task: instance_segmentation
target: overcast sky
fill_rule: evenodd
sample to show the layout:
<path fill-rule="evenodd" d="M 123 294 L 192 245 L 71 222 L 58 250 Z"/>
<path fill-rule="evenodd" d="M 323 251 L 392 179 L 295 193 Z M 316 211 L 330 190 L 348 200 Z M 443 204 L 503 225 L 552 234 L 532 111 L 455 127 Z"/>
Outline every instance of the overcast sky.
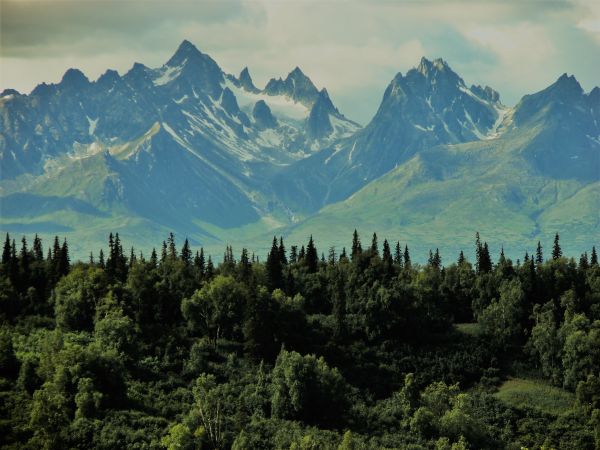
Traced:
<path fill-rule="evenodd" d="M 366 124 L 376 110 L 386 86 L 397 72 L 404 72 L 418 64 L 422 55 L 431 58 L 442 57 L 470 84 L 487 84 L 498 90 L 504 103 L 512 106 L 522 95 L 542 89 L 565 72 L 575 75 L 586 91 L 600 84 L 600 0 L 554 1 L 538 0 L 445 2 L 436 0 L 424 1 L 265 0 L 261 1 L 93 0 L 64 1 L 48 0 L 0 0 L 1 38 L 0 89 L 11 88 L 27 93 L 39 82 L 58 82 L 68 67 L 78 67 L 91 79 L 95 79 L 109 67 L 124 74 L 136 61 L 152 67 L 162 66 L 183 39 L 188 39 L 202 51 L 211 55 L 225 71 L 236 74 L 247 65 L 256 83 L 261 88 L 269 78 L 284 76 L 297 65 L 320 87 L 326 87 L 337 106 L 351 118 Z"/>

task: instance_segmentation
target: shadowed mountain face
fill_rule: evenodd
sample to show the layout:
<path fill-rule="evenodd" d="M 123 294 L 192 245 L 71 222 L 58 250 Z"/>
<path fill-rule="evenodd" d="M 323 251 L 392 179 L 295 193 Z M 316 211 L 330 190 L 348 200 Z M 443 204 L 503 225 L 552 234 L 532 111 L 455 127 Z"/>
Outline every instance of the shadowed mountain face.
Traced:
<path fill-rule="evenodd" d="M 213 59 L 201 52 L 190 42 L 184 41 L 164 66 L 154 70 L 137 63 L 122 77 L 114 71 L 108 71 L 92 83 L 77 69 L 69 69 L 58 85 L 39 85 L 29 96 L 6 90 L 0 98 L 2 137 L 0 144 L 3 181 L 16 180 L 20 190 L 43 195 L 40 186 L 62 185 L 64 177 L 76 176 L 85 159 L 97 160 L 104 168 L 91 173 L 88 181 L 75 196 L 92 197 L 99 202 L 96 206 L 108 211 L 119 207 L 153 220 L 163 217 L 178 221 L 202 220 L 227 228 L 258 220 L 272 194 L 264 186 L 264 178 L 276 168 L 303 158 L 342 136 L 352 134 L 359 126 L 340 114 L 332 104 L 315 116 L 311 108 L 320 95 L 310 80 L 297 68 L 290 73 L 280 89 L 260 91 L 253 84 L 247 68 L 237 78 L 224 73 Z M 17 179 L 27 174 L 41 177 L 37 182 L 21 184 Z M 335 128 L 330 124 L 330 113 L 337 120 Z M 103 179 L 105 173 L 110 173 L 110 182 Z"/>
<path fill-rule="evenodd" d="M 581 211 L 593 211 L 600 174 L 600 88 L 586 94 L 573 76 L 564 75 L 548 88 L 524 97 L 513 109 L 501 104 L 499 93 L 487 86 L 469 86 L 442 60 L 422 59 L 416 68 L 397 74 L 387 87 L 376 115 L 364 129 L 345 117 L 334 105 L 326 89 L 319 90 L 298 67 L 283 78 L 271 79 L 263 90 L 255 86 L 247 67 L 237 76 L 225 73 L 212 58 L 185 40 L 163 67 L 153 69 L 137 63 L 123 76 L 109 69 L 95 82 L 76 69 L 69 69 L 59 84 L 38 86 L 28 96 L 9 89 L 0 94 L 0 190 L 5 216 L 21 226 L 37 221 L 76 231 L 101 217 L 108 226 L 123 222 L 120 217 L 133 217 L 157 230 L 171 229 L 204 238 L 209 226 L 221 239 L 232 240 L 249 226 L 259 235 L 285 226 L 292 234 L 310 225 L 327 230 L 356 220 L 376 230 L 439 223 L 440 230 L 450 221 L 458 227 L 473 222 L 471 204 L 495 225 L 493 211 L 514 212 L 510 227 L 518 229 L 517 235 L 531 237 L 547 228 L 568 233 L 568 226 L 598 238 L 598 222 L 591 214 L 580 212 L 584 224 L 573 225 L 573 199 L 579 200 Z M 477 201 L 476 192 L 491 192 L 487 202 Z M 297 225 L 298 219 L 308 217 L 307 223 Z"/>

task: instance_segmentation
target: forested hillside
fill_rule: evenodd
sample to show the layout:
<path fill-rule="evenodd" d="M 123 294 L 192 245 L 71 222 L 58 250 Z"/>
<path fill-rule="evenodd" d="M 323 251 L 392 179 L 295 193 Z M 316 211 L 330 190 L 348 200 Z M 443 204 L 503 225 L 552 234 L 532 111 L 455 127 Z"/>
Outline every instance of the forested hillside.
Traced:
<path fill-rule="evenodd" d="M 600 269 L 595 248 L 575 259 L 562 254 L 559 236 L 517 261 L 489 253 L 487 242 L 475 236 L 476 261 L 471 262 L 461 255 L 442 255 L 432 248 L 427 265 L 412 264 L 409 246 L 372 237 L 361 241 L 356 231 L 346 249 L 318 249 L 312 238 L 304 245 L 287 247 L 281 238 L 275 238 L 265 262 L 243 250 L 240 255 L 228 246 L 218 266 L 202 249 L 177 248 L 173 234 L 152 255 L 126 250 L 118 235 L 111 235 L 105 252 L 90 254 L 88 262 L 70 262 L 68 243 L 57 238 L 47 249 L 39 238 L 16 240 L 7 234 L 0 269 L 0 445 L 7 449 L 226 449 L 534 449 L 600 449 Z"/>

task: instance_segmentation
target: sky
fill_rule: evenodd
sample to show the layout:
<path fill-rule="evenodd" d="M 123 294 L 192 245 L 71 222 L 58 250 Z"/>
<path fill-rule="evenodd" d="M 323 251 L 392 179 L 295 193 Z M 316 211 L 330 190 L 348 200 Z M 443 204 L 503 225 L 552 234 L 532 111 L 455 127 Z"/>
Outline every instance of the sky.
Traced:
<path fill-rule="evenodd" d="M 564 73 L 574 74 L 587 92 L 600 83 L 600 1 L 576 0 L 441 1 L 343 0 L 223 0 L 219 1 L 145 0 L 0 0 L 0 90 L 11 87 L 27 94 L 40 82 L 58 82 L 69 67 L 80 68 L 92 81 L 109 68 L 124 73 L 136 62 L 157 68 L 166 62 L 183 39 L 191 40 L 202 52 L 210 54 L 226 72 L 236 74 L 247 65 L 257 86 L 262 88 L 271 77 L 283 77 L 298 65 L 319 88 L 326 87 L 337 107 L 349 117 L 365 125 L 375 113 L 387 85 L 397 72 L 405 72 L 418 64 L 421 57 L 444 59 L 469 84 L 489 85 L 499 91 L 504 104 L 513 106 L 523 95 L 543 89 Z"/>

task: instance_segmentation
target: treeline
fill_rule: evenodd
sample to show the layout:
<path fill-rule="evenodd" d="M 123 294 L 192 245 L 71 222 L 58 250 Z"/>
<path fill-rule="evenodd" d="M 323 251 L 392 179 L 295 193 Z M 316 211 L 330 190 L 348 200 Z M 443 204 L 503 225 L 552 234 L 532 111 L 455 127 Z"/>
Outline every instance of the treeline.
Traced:
<path fill-rule="evenodd" d="M 311 236 L 306 245 L 286 247 L 283 238 L 275 238 L 264 263 L 243 248 L 237 258 L 229 245 L 218 266 L 201 248 L 194 252 L 187 241 L 178 250 L 173 234 L 147 257 L 132 248 L 125 252 L 118 234 L 109 236 L 108 249 L 89 256 L 89 261 L 70 264 L 67 241 L 56 238 L 46 253 L 37 235 L 30 246 L 24 236 L 18 244 L 7 234 L 0 267 L 0 397 L 0 438 L 5 448 L 449 448 L 596 448 L 600 443 L 600 269 L 595 247 L 575 260 L 563 257 L 558 234 L 547 262 L 540 242 L 534 254 L 514 263 L 501 252 L 494 262 L 486 242 L 475 236 L 476 259 L 472 265 L 461 251 L 455 262 L 444 266 L 439 250 L 431 251 L 426 265 L 413 264 L 408 246 L 384 240 L 381 246 L 375 233 L 364 247 L 356 230 L 348 250 L 319 252 Z M 505 404 L 493 394 L 503 378 L 518 372 L 530 373 L 576 394 L 576 404 L 558 417 Z M 472 323 L 478 333 L 457 332 L 456 324 Z"/>

